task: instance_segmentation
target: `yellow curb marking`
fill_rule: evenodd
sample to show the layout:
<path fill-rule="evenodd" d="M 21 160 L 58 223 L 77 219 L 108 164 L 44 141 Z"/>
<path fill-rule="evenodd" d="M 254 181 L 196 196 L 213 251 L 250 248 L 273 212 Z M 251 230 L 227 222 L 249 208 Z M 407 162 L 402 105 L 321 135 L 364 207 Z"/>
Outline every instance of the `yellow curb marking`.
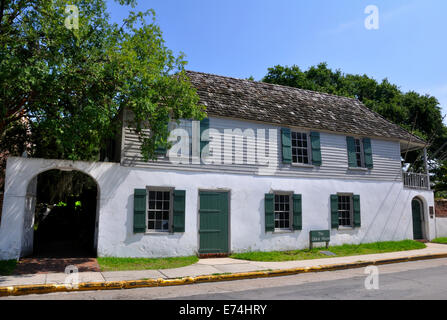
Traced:
<path fill-rule="evenodd" d="M 70 288 L 63 284 L 49 284 L 12 286 L 0 287 L 0 296 L 15 296 L 31 294 L 40 294 L 58 292 L 68 292 L 98 290 L 103 290 L 126 289 L 163 286 L 173 286 L 209 282 L 237 280 L 290 275 L 311 272 L 316 272 L 347 269 L 363 267 L 369 265 L 373 265 L 388 264 L 426 259 L 447 258 L 447 254 L 431 254 L 431 255 L 369 261 L 363 261 L 334 265 L 323 265 L 312 267 L 305 267 L 267 271 L 257 271 L 241 273 L 217 275 L 204 275 L 193 277 L 190 276 L 178 279 L 156 279 L 138 280 L 78 283 L 77 288 Z"/>

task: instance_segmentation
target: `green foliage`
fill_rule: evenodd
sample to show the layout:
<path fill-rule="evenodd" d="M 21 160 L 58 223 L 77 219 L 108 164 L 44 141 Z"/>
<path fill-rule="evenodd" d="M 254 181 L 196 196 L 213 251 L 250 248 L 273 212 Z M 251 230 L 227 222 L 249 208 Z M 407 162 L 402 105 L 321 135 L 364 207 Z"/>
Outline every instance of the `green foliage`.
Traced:
<path fill-rule="evenodd" d="M 68 203 L 62 201 L 58 202 L 56 205 L 55 203 L 55 207 L 65 207 L 68 205 L 66 204 Z"/>
<path fill-rule="evenodd" d="M 396 85 L 392 84 L 386 79 L 379 82 L 365 75 L 344 74 L 339 70 L 330 70 L 325 62 L 318 65 L 310 67 L 307 71 L 303 71 L 296 65 L 290 67 L 278 65 L 269 69 L 263 80 L 265 82 L 289 86 L 359 99 L 370 109 L 378 113 L 387 119 L 401 126 L 416 135 L 426 140 L 429 144 L 428 153 L 431 171 L 435 173 L 433 179 L 436 191 L 447 191 L 446 181 L 447 177 L 447 127 L 444 123 L 438 100 L 434 97 L 427 95 L 422 95 L 412 91 L 404 93 Z M 422 156 L 421 151 L 405 153 L 406 161 L 413 164 L 413 171 L 423 170 Z"/>
<path fill-rule="evenodd" d="M 422 249 L 426 247 L 425 244 L 412 240 L 404 240 L 402 241 L 393 241 L 369 243 L 354 245 L 347 244 L 340 246 L 330 246 L 328 249 L 316 248 L 304 250 L 280 251 L 266 252 L 252 252 L 240 253 L 231 255 L 231 258 L 255 261 L 280 261 L 303 260 L 312 259 L 327 258 L 329 257 L 319 252 L 322 250 L 327 250 L 336 254 L 337 257 L 357 255 L 380 253 L 401 251 L 410 250 Z"/>
<path fill-rule="evenodd" d="M 447 198 L 447 159 L 442 161 L 438 161 L 438 165 L 431 171 L 435 174 L 436 179 L 437 178 L 435 187 L 436 197 L 441 198 Z"/>
<path fill-rule="evenodd" d="M 91 192 L 96 194 L 97 190 L 97 186 L 95 180 L 89 176 L 79 171 L 74 170 L 72 171 L 48 170 L 38 175 L 38 182 L 37 197 L 41 203 L 50 204 L 58 203 L 58 206 L 76 206 L 75 201 L 80 201 L 79 197 L 86 192 Z"/>
<path fill-rule="evenodd" d="M 32 155 L 37 157 L 91 160 L 97 160 L 100 149 L 108 139 L 114 137 L 121 124 L 120 114 L 126 106 L 135 114 L 134 124 L 143 142 L 142 153 L 146 159 L 153 158 L 157 144 L 166 144 L 167 138 L 165 123 L 168 119 L 191 118 L 201 119 L 204 115 L 202 106 L 198 106 L 198 98 L 195 91 L 188 82 L 184 71 L 185 61 L 183 55 L 175 56 L 165 45 L 161 31 L 155 20 L 155 13 L 151 10 L 144 12 L 131 12 L 121 25 L 111 23 L 107 13 L 105 0 L 12 0 L 0 2 L 5 5 L 0 8 L 0 120 L 1 151 L 8 150 L 13 154 L 19 153 L 25 144 L 30 147 Z M 67 29 L 64 24 L 66 16 L 65 7 L 69 4 L 79 7 L 79 29 Z M 19 119 L 26 119 L 25 124 L 29 132 L 29 137 L 17 131 Z M 118 0 L 119 4 L 135 6 L 135 0 Z M 142 127 L 151 129 L 150 137 L 142 134 Z"/>
<path fill-rule="evenodd" d="M 435 191 L 435 199 L 439 200 L 446 199 L 447 199 L 447 191 Z"/>

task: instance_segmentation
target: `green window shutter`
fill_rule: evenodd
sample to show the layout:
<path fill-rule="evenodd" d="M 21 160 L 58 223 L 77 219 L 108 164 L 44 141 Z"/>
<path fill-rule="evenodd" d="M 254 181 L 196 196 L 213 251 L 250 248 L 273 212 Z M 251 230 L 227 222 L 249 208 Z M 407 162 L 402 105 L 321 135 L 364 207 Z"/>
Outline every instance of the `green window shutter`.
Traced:
<path fill-rule="evenodd" d="M 134 189 L 134 222 L 133 227 L 134 233 L 142 233 L 146 232 L 146 189 Z"/>
<path fill-rule="evenodd" d="M 347 143 L 348 161 L 348 166 L 352 168 L 358 167 L 357 166 L 356 156 L 355 149 L 355 139 L 352 137 L 346 137 Z"/>
<path fill-rule="evenodd" d="M 293 230 L 302 230 L 302 195 L 300 194 L 294 194 L 293 197 Z"/>
<path fill-rule="evenodd" d="M 331 228 L 333 229 L 337 229 L 339 226 L 338 204 L 338 195 L 332 195 L 330 196 L 331 212 Z"/>
<path fill-rule="evenodd" d="M 205 146 L 209 143 L 209 135 L 204 135 L 202 138 L 202 135 L 204 131 L 209 129 L 209 118 L 204 118 L 204 119 L 200 121 L 200 156 L 202 153 L 202 151 Z"/>
<path fill-rule="evenodd" d="M 265 230 L 266 232 L 270 231 L 274 231 L 274 195 L 272 194 L 265 194 Z"/>
<path fill-rule="evenodd" d="M 173 201 L 173 232 L 185 232 L 185 196 L 186 192 L 183 190 L 174 190 L 173 195 L 174 196 Z"/>
<path fill-rule="evenodd" d="M 321 154 L 320 137 L 320 133 L 318 132 L 311 132 L 310 135 L 311 140 L 312 158 L 312 164 L 316 166 L 321 166 L 322 162 Z"/>
<path fill-rule="evenodd" d="M 363 148 L 364 152 L 365 166 L 368 168 L 373 168 L 373 161 L 371 143 L 371 139 L 369 138 L 363 138 Z"/>
<path fill-rule="evenodd" d="M 354 227 L 359 227 L 361 226 L 361 222 L 360 203 L 360 196 L 358 195 L 353 195 L 353 202 L 354 220 Z"/>
<path fill-rule="evenodd" d="M 291 130 L 287 128 L 282 128 L 281 131 L 282 151 L 282 157 L 283 163 L 288 164 L 292 163 L 292 158 L 291 137 Z"/>
<path fill-rule="evenodd" d="M 164 147 L 157 147 L 155 150 L 155 154 L 158 155 L 166 155 L 167 149 Z"/>

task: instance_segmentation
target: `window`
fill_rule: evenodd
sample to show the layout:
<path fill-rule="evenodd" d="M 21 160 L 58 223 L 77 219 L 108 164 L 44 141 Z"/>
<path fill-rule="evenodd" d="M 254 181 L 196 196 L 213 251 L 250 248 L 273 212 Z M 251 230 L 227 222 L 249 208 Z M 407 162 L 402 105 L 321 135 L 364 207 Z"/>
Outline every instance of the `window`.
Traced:
<path fill-rule="evenodd" d="M 275 230 L 290 230 L 291 228 L 290 200 L 291 198 L 290 194 L 275 194 L 274 201 L 274 214 Z"/>
<path fill-rule="evenodd" d="M 338 225 L 343 227 L 352 227 L 353 225 L 353 216 L 352 195 L 347 195 L 339 194 L 338 197 Z"/>
<path fill-rule="evenodd" d="M 365 167 L 363 153 L 363 145 L 361 139 L 354 138 L 355 148 L 355 154 L 357 167 Z"/>
<path fill-rule="evenodd" d="M 299 164 L 310 164 L 310 156 L 309 148 L 308 135 L 307 133 L 293 132 L 291 133 L 292 143 L 292 163 Z"/>
<path fill-rule="evenodd" d="M 170 224 L 172 213 L 172 189 L 154 189 L 150 188 L 148 190 L 147 231 L 152 232 L 170 232 Z"/>

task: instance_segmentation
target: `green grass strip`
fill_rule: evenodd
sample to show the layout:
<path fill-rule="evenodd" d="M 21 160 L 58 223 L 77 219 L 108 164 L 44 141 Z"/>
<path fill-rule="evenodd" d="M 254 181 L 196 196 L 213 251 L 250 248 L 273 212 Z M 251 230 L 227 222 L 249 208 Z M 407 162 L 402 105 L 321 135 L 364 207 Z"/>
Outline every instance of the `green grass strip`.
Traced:
<path fill-rule="evenodd" d="M 0 260 L 0 275 L 3 276 L 11 275 L 15 269 L 17 264 L 17 261 L 15 260 Z"/>
<path fill-rule="evenodd" d="M 160 269 L 177 268 L 187 266 L 196 263 L 199 259 L 195 256 L 189 256 L 187 257 L 157 258 L 127 258 L 105 257 L 101 257 L 97 258 L 98 263 L 102 271 L 113 271 L 136 270 L 143 270 Z"/>
<path fill-rule="evenodd" d="M 447 237 L 439 237 L 441 238 L 436 238 L 431 241 L 433 243 L 447 244 Z"/>
<path fill-rule="evenodd" d="M 426 248 L 425 244 L 412 240 L 405 240 L 401 241 L 393 241 L 369 243 L 354 245 L 347 244 L 339 246 L 331 246 L 327 249 L 323 248 L 315 248 L 311 250 L 272 251 L 273 252 L 255 252 L 237 253 L 230 256 L 231 258 L 255 261 L 280 261 L 303 260 L 346 256 L 372 254 L 421 249 Z M 322 250 L 327 250 L 336 254 L 336 256 L 328 256 L 319 252 Z"/>

